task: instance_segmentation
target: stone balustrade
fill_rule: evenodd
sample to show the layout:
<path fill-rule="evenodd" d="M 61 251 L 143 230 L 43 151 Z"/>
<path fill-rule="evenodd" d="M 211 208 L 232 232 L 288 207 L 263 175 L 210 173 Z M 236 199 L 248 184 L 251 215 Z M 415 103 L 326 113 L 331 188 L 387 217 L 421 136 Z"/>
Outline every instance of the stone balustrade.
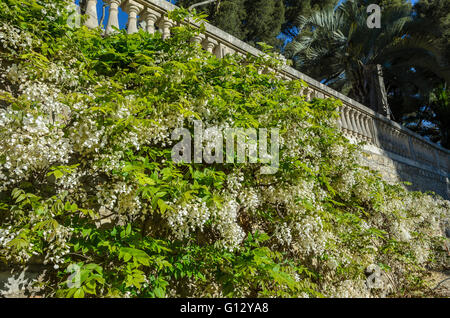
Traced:
<path fill-rule="evenodd" d="M 450 199 L 450 184 L 449 180 L 450 164 L 450 152 L 436 144 L 432 143 L 415 133 L 377 113 L 363 105 L 286 65 L 279 73 L 280 78 L 294 80 L 302 80 L 308 84 L 303 93 L 308 101 L 314 98 L 334 98 L 342 101 L 338 123 L 345 135 L 353 142 L 365 142 L 364 149 L 375 156 L 379 156 L 392 159 L 396 163 L 394 168 L 401 170 L 414 169 L 408 174 L 400 174 L 400 178 L 417 184 L 416 188 L 420 190 L 432 190 Z M 110 10 L 104 34 L 114 33 L 119 27 L 118 14 L 120 8 L 128 14 L 127 33 L 137 32 L 139 27 L 150 33 L 161 32 L 163 40 L 169 38 L 171 29 L 175 24 L 167 16 L 167 12 L 178 7 L 165 0 L 104 0 Z M 209 24 L 205 24 L 205 32 L 195 37 L 192 41 L 199 43 L 204 49 L 220 58 L 228 54 L 236 53 L 240 55 L 251 54 L 257 56 L 264 53 L 229 34 Z M 85 23 L 90 29 L 98 27 L 99 14 L 96 9 L 97 0 L 88 0 L 86 7 L 88 18 Z M 367 164 L 378 170 L 386 169 L 377 162 L 384 161 L 379 158 Z M 422 182 L 416 182 L 420 175 L 426 175 L 428 179 Z M 191 20 L 187 22 L 196 25 Z"/>

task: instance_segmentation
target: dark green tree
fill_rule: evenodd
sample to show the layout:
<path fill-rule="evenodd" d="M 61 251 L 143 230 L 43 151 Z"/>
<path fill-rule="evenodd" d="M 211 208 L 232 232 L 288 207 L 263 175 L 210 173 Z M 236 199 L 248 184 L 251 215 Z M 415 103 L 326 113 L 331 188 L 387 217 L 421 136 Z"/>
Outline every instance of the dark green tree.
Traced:
<path fill-rule="evenodd" d="M 281 0 L 252 0 L 248 1 L 245 1 L 246 17 L 243 24 L 247 32 L 245 39 L 245 41 L 255 45 L 258 42 L 265 42 L 272 45 L 277 43 L 276 37 L 280 34 L 282 25 L 284 21 L 284 15 L 285 11 L 283 1 Z"/>
<path fill-rule="evenodd" d="M 425 35 L 421 36 L 417 31 L 417 26 L 410 5 L 404 5 L 400 2 L 391 2 L 384 4 L 380 1 L 383 6 L 380 29 L 369 29 L 366 24 L 367 16 L 366 8 L 369 1 L 346 1 L 337 10 L 329 9 L 313 13 L 310 17 L 300 17 L 298 21 L 302 31 L 287 48 L 287 54 L 294 60 L 296 68 L 320 80 L 368 106 L 373 106 L 371 96 L 374 90 L 373 81 L 368 80 L 373 76 L 374 65 L 381 65 L 383 69 L 385 84 L 389 96 L 395 95 L 401 103 L 389 103 L 396 119 L 400 119 L 403 114 L 417 110 L 423 103 L 419 100 L 411 104 L 414 96 L 425 96 L 433 86 L 429 87 L 430 79 L 449 78 L 450 74 L 443 66 L 442 53 L 436 40 Z M 411 109 L 403 109 L 406 104 Z"/>
<path fill-rule="evenodd" d="M 450 92 L 448 88 L 438 88 L 432 93 L 434 93 L 431 97 L 430 107 L 435 115 L 432 122 L 434 122 L 439 128 L 439 134 L 438 136 L 440 144 L 445 148 L 450 149 Z"/>
<path fill-rule="evenodd" d="M 426 31 L 430 33 L 439 40 L 444 50 L 447 61 L 450 61 L 450 1 L 446 0 L 421 0 L 415 4 L 414 9 L 417 14 L 417 18 L 421 20 L 421 31 Z"/>
<path fill-rule="evenodd" d="M 441 143 L 445 148 L 450 148 L 449 132 L 450 128 L 450 107 L 448 101 L 448 94 L 449 77 L 444 75 L 450 73 L 450 2 L 445 0 L 421 0 L 413 6 L 414 14 L 414 23 L 410 29 L 411 37 L 426 37 L 436 43 L 441 55 L 442 68 L 433 73 L 429 70 L 431 66 L 428 59 L 417 60 L 413 69 L 407 69 L 403 67 L 399 69 L 391 68 L 393 81 L 391 81 L 391 99 L 393 104 L 402 105 L 402 121 L 411 129 L 422 135 L 429 137 L 432 141 Z"/>
<path fill-rule="evenodd" d="M 258 42 L 264 42 L 276 46 L 282 42 L 276 38 L 280 34 L 284 19 L 285 14 L 284 5 L 282 0 L 218 0 L 214 3 L 208 4 L 196 8 L 197 11 L 202 11 L 208 14 L 208 19 L 210 23 L 248 43 L 254 45 Z M 203 0 L 178 0 L 177 5 L 184 7 L 188 7 L 196 3 L 203 2 Z"/>
<path fill-rule="evenodd" d="M 439 143 L 445 148 L 450 149 L 450 91 L 444 86 L 439 86 L 431 91 L 423 97 L 424 101 L 424 105 L 418 111 L 406 116 L 404 120 L 408 128 L 413 130 L 420 134 L 428 137 L 431 141 Z"/>
<path fill-rule="evenodd" d="M 243 26 L 243 22 L 246 17 L 245 0 L 217 0 L 216 2 L 202 5 L 195 8 L 196 12 L 205 12 L 208 16 L 208 21 L 212 24 L 229 33 L 241 39 L 245 39 L 247 32 Z M 175 3 L 179 6 L 187 8 L 198 3 L 204 2 L 204 0 L 180 0 Z"/>
<path fill-rule="evenodd" d="M 298 26 L 298 16 L 311 16 L 315 12 L 326 9 L 335 8 L 338 4 L 340 0 L 284 0 L 285 10 L 285 21 L 282 27 L 282 31 L 284 35 L 291 38 L 296 36 L 299 31 Z M 367 6 L 372 3 L 377 4 L 383 7 L 404 6 L 411 6 L 410 3 L 405 0 L 361 0 L 362 5 Z"/>
<path fill-rule="evenodd" d="M 241 39 L 245 39 L 247 32 L 242 23 L 246 17 L 245 7 L 244 0 L 222 0 L 213 5 L 209 7 L 214 10 L 208 11 L 211 21 L 212 24 L 229 33 Z M 198 2 L 198 0 L 194 1 L 189 2 Z"/>
<path fill-rule="evenodd" d="M 297 20 L 299 16 L 310 16 L 313 12 L 321 10 L 327 8 L 333 8 L 338 4 L 339 0 L 284 0 L 285 12 L 285 21 L 282 26 L 282 31 L 285 36 L 290 37 L 295 37 L 298 33 L 298 25 Z"/>

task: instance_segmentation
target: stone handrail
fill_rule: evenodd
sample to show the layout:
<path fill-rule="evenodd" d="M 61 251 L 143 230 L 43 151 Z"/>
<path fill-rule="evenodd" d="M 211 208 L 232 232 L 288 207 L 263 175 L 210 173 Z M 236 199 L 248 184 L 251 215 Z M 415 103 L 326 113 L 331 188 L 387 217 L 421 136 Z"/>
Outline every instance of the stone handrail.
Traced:
<path fill-rule="evenodd" d="M 313 98 L 326 98 L 331 97 L 342 101 L 340 112 L 339 125 L 346 136 L 355 142 L 364 141 L 368 148 L 374 147 L 403 158 L 408 161 L 418 163 L 421 167 L 426 166 L 428 170 L 438 174 L 446 179 L 448 183 L 450 168 L 450 151 L 438 145 L 427 140 L 419 135 L 378 113 L 300 72 L 286 65 L 280 72 L 281 78 L 296 80 L 301 79 L 308 84 L 303 93 L 308 101 Z M 119 7 L 128 14 L 127 33 L 133 33 L 138 31 L 138 21 L 144 30 L 150 33 L 161 32 L 163 39 L 170 37 L 170 29 L 176 24 L 167 17 L 167 12 L 178 7 L 165 0 L 104 0 L 110 10 L 105 33 L 108 34 L 114 32 L 114 28 L 119 28 L 118 13 Z M 231 35 L 205 22 L 205 33 L 192 39 L 202 45 L 204 49 L 214 54 L 220 58 L 227 54 L 236 53 L 245 55 L 249 53 L 258 56 L 264 53 Z M 88 0 L 86 7 L 87 20 L 85 24 L 90 28 L 98 28 L 97 0 Z"/>

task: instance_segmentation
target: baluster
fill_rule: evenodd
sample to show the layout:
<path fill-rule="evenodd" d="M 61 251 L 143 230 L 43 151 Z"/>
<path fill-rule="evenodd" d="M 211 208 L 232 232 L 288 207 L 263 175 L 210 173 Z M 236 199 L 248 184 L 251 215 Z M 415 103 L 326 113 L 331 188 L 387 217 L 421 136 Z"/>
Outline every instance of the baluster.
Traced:
<path fill-rule="evenodd" d="M 361 116 L 361 124 L 363 139 L 364 140 L 368 142 L 369 140 L 367 129 L 366 123 L 367 119 L 367 115 L 362 113 Z"/>
<path fill-rule="evenodd" d="M 142 14 L 142 18 L 146 25 L 146 31 L 151 34 L 155 34 L 155 25 L 157 21 L 161 16 L 161 14 L 154 10 L 150 8 L 145 8 Z"/>
<path fill-rule="evenodd" d="M 162 36 L 163 40 L 168 39 L 170 36 L 170 30 L 171 28 L 174 24 L 174 22 L 164 16 L 161 20 L 160 23 L 160 28 L 162 31 Z"/>
<path fill-rule="evenodd" d="M 350 127 L 349 113 L 348 115 L 349 108 L 345 105 L 343 105 L 343 121 L 345 129 L 345 134 L 349 135 L 350 130 L 351 125 Z"/>
<path fill-rule="evenodd" d="M 312 99 L 311 97 L 312 93 L 312 89 L 308 88 L 306 88 L 306 99 L 307 101 L 311 101 Z"/>
<path fill-rule="evenodd" d="M 392 150 L 392 152 L 397 153 L 399 153 L 398 144 L 397 142 L 398 138 L 398 131 L 393 127 L 389 126 L 390 134 L 390 138 Z"/>
<path fill-rule="evenodd" d="M 338 107 L 340 108 L 338 109 L 339 113 L 339 118 L 338 123 L 340 130 L 344 133 L 345 128 L 345 124 L 344 120 L 345 120 L 343 112 L 345 106 L 343 105 Z"/>
<path fill-rule="evenodd" d="M 191 40 L 191 41 L 200 45 L 202 45 L 203 40 L 204 42 L 205 36 L 204 34 L 198 34 L 194 36 Z"/>
<path fill-rule="evenodd" d="M 129 16 L 128 21 L 127 34 L 132 34 L 138 32 L 137 19 L 138 14 L 142 11 L 143 7 L 143 6 L 132 0 L 126 0 L 123 4 L 122 6 L 124 10 L 128 15 Z"/>
<path fill-rule="evenodd" d="M 218 42 L 214 39 L 210 37 L 207 37 L 203 42 L 203 46 L 206 51 L 210 53 L 213 53 L 215 48 L 218 44 Z"/>
<path fill-rule="evenodd" d="M 97 4 L 97 0 L 88 0 L 86 6 L 86 13 L 88 16 L 88 18 L 85 23 L 86 26 L 91 29 L 97 28 L 99 24 L 98 23 Z"/>
<path fill-rule="evenodd" d="M 350 135 L 356 138 L 357 138 L 357 127 L 355 119 L 356 111 L 352 108 L 349 109 L 350 126 L 351 130 L 350 131 Z"/>
<path fill-rule="evenodd" d="M 118 11 L 118 9 L 121 3 L 121 0 L 106 0 L 110 7 L 109 15 L 107 25 L 105 32 L 106 34 L 110 34 L 117 31 L 113 28 L 119 28 Z"/>
<path fill-rule="evenodd" d="M 382 135 L 382 147 L 390 149 L 389 137 L 390 137 L 389 129 L 388 125 L 387 125 L 383 122 L 381 122 L 380 127 L 381 127 Z"/>
<path fill-rule="evenodd" d="M 437 159 L 435 158 L 434 153 L 432 150 L 432 149 L 427 143 L 426 147 L 426 151 L 429 162 L 432 166 L 434 165 Z"/>
<path fill-rule="evenodd" d="M 367 136 L 367 141 L 371 143 L 373 143 L 373 139 L 372 134 L 370 127 L 370 125 L 371 117 L 367 116 L 365 116 L 365 119 L 364 124 Z"/>
<path fill-rule="evenodd" d="M 306 97 L 307 93 L 307 87 L 301 87 L 300 90 L 300 94 L 305 100 L 306 102 L 307 95 Z"/>
<path fill-rule="evenodd" d="M 360 121 L 361 113 L 359 111 L 355 110 L 355 114 L 352 116 L 355 118 L 355 122 L 356 128 L 355 126 L 356 138 L 359 140 L 363 139 L 362 138 L 361 128 Z"/>
<path fill-rule="evenodd" d="M 421 161 L 421 157 L 422 157 L 420 146 L 417 139 L 415 137 L 413 140 L 413 147 L 415 152 L 416 160 Z"/>
<path fill-rule="evenodd" d="M 371 134 L 373 144 L 380 148 L 381 148 L 381 141 L 382 137 L 381 134 L 380 121 L 379 119 L 375 117 L 371 117 L 370 121 L 369 122 L 369 131 L 370 129 L 372 136 Z"/>
<path fill-rule="evenodd" d="M 352 109 L 349 105 L 347 108 L 347 113 L 346 111 L 347 117 L 347 121 L 348 127 L 347 125 L 348 135 L 349 137 L 353 136 L 353 132 L 354 128 L 353 129 L 352 114 Z"/>
<path fill-rule="evenodd" d="M 392 141 L 391 143 L 392 136 L 392 132 L 389 126 L 383 122 L 383 138 L 384 146 L 387 150 L 392 151 Z"/>
<path fill-rule="evenodd" d="M 406 157 L 407 156 L 406 151 L 404 140 L 405 138 L 404 134 L 400 131 L 398 131 L 398 146 L 400 154 Z"/>
<path fill-rule="evenodd" d="M 358 125 L 360 136 L 360 138 L 364 141 L 368 140 L 367 139 L 364 124 L 364 120 L 365 114 L 361 113 L 363 112 L 358 112 Z"/>
<path fill-rule="evenodd" d="M 339 117 L 337 121 L 338 127 L 341 129 L 339 130 L 343 130 L 343 119 L 342 108 L 344 107 L 340 106 L 339 106 L 337 110 L 338 110 L 339 116 Z"/>
<path fill-rule="evenodd" d="M 299 91 L 299 95 L 302 96 L 306 95 L 305 94 L 304 91 L 305 93 L 305 88 L 303 87 L 301 87 Z"/>
<path fill-rule="evenodd" d="M 357 129 L 357 137 L 362 140 L 364 140 L 364 136 L 362 127 L 361 123 L 362 119 L 362 114 L 358 111 L 356 111 L 355 118 L 356 125 Z"/>
<path fill-rule="evenodd" d="M 411 160 L 416 160 L 414 147 L 413 146 L 413 140 L 412 136 L 407 136 L 408 145 L 409 151 L 409 158 L 413 159 Z"/>
<path fill-rule="evenodd" d="M 226 47 L 223 43 L 219 43 L 217 48 L 216 49 L 215 53 L 216 53 L 217 58 L 223 58 L 225 56 L 226 52 Z"/>

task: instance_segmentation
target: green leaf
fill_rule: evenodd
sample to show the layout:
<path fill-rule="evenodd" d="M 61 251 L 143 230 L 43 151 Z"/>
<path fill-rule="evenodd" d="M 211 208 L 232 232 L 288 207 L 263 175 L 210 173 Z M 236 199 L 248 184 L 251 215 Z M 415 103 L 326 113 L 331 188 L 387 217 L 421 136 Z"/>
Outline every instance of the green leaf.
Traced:
<path fill-rule="evenodd" d="M 80 288 L 78 289 L 77 289 L 73 296 L 75 298 L 84 298 L 85 294 L 84 290 L 82 289 L 84 288 Z"/>
<path fill-rule="evenodd" d="M 162 199 L 158 199 L 157 203 L 160 210 L 161 214 L 164 214 L 167 209 L 170 208 Z"/>
<path fill-rule="evenodd" d="M 165 297 L 165 293 L 163 289 L 159 287 L 158 287 L 154 289 L 154 293 L 157 298 L 163 298 Z"/>

